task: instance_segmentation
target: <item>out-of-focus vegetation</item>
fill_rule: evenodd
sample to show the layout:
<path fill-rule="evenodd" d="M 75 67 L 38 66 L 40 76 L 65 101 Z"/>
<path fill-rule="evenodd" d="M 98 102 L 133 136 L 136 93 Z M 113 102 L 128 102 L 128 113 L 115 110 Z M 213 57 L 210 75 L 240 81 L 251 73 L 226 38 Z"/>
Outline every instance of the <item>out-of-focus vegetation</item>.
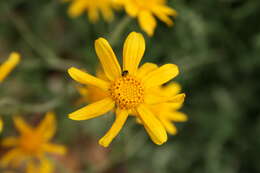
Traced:
<path fill-rule="evenodd" d="M 254 0 L 249 1 L 239 0 L 215 0 L 211 1 L 199 0 L 195 1 L 187 0 L 179 0 L 169 1 L 169 5 L 177 10 L 179 14 L 175 21 L 175 25 L 172 29 L 159 22 L 153 38 L 146 37 L 147 46 L 144 61 L 150 61 L 162 64 L 168 62 L 178 64 L 182 73 L 176 79 L 183 86 L 183 90 L 187 95 L 183 110 L 189 115 L 189 122 L 177 125 L 179 132 L 177 136 L 171 136 L 166 144 L 159 147 L 153 144 L 148 137 L 143 128 L 130 118 L 120 134 L 107 150 L 97 145 L 98 139 L 105 133 L 112 123 L 112 116 L 103 116 L 93 120 L 77 122 L 68 119 L 66 115 L 81 106 L 74 104 L 79 97 L 75 88 L 75 84 L 69 77 L 66 71 L 68 67 L 73 66 L 86 69 L 93 72 L 98 64 L 94 49 L 94 40 L 101 36 L 106 38 L 113 43 L 117 56 L 121 55 L 122 44 L 126 36 L 132 31 L 141 31 L 136 21 L 125 18 L 125 13 L 117 11 L 115 20 L 110 24 L 100 21 L 95 24 L 91 24 L 84 15 L 76 19 L 70 19 L 67 14 L 68 4 L 53 0 L 39 0 L 35 1 L 21 0 L 1 0 L 0 5 L 0 58 L 6 58 L 11 51 L 19 51 L 23 57 L 21 63 L 16 69 L 0 87 L 0 113 L 5 121 L 5 126 L 0 138 L 16 134 L 11 120 L 13 115 L 18 114 L 22 115 L 33 124 L 39 121 L 47 111 L 54 110 L 58 116 L 58 133 L 54 141 L 66 145 L 69 149 L 67 156 L 52 159 L 57 168 L 57 172 L 68 173 L 108 173 L 112 172 L 125 173 L 229 173 L 260 172 L 259 160 L 260 150 L 260 128 L 259 95 L 260 84 L 259 80 L 260 58 L 260 1 Z M 1 147 L 1 154 L 6 150 Z"/>

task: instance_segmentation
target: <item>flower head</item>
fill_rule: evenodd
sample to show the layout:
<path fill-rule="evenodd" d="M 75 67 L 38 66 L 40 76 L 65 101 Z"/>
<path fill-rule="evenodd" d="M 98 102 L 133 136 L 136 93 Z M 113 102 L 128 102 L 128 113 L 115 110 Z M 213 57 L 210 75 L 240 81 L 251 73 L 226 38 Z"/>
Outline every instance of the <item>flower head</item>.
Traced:
<path fill-rule="evenodd" d="M 4 63 L 0 65 L 0 83 L 5 79 L 14 68 L 20 61 L 20 55 L 18 53 L 14 52 L 12 52 L 9 57 Z"/>
<path fill-rule="evenodd" d="M 88 17 L 91 22 L 95 23 L 99 18 L 100 12 L 105 20 L 109 22 L 110 21 L 114 18 L 113 9 L 113 0 L 68 0 L 66 1 L 71 1 L 71 4 L 69 8 L 68 12 L 71 17 L 77 17 L 81 15 L 84 11 L 87 11 Z"/>
<path fill-rule="evenodd" d="M 33 127 L 29 125 L 20 117 L 15 117 L 14 120 L 15 125 L 20 134 L 20 137 L 7 137 L 1 142 L 2 146 L 9 147 L 13 148 L 4 155 L 0 161 L 0 166 L 6 167 L 9 165 L 13 165 L 17 166 L 24 162 L 27 164 L 27 173 L 37 172 L 46 173 L 46 170 L 52 170 L 52 166 L 50 162 L 46 159 L 45 153 L 49 153 L 64 154 L 66 150 L 64 146 L 53 144 L 49 142 L 54 135 L 56 130 L 55 118 L 54 113 L 49 112 L 37 127 Z"/>
<path fill-rule="evenodd" d="M 139 24 L 144 31 L 150 36 L 152 36 L 156 27 L 157 23 L 155 17 L 156 17 L 160 20 L 165 23 L 169 26 L 173 26 L 173 22 L 170 17 L 171 16 L 176 16 L 177 12 L 173 9 L 167 6 L 166 4 L 166 0 L 116 0 L 117 3 L 123 5 L 128 15 L 130 16 L 138 19 Z"/>
<path fill-rule="evenodd" d="M 99 88 L 106 92 L 107 96 L 101 100 L 94 102 L 70 114 L 68 117 L 74 120 L 85 120 L 97 117 L 114 109 L 116 114 L 114 123 L 106 135 L 99 140 L 100 145 L 107 147 L 120 131 L 127 119 L 130 112 L 137 112 L 138 117 L 142 122 L 146 130 L 152 139 L 156 144 L 160 145 L 167 141 L 167 137 L 166 130 L 150 109 L 149 106 L 150 102 L 156 102 L 149 99 L 154 97 L 153 88 L 160 86 L 178 75 L 179 71 L 177 66 L 173 64 L 166 64 L 158 68 L 154 64 L 148 63 L 144 64 L 141 68 L 138 68 L 140 62 L 144 54 L 145 48 L 145 42 L 143 36 L 139 33 L 131 32 L 124 43 L 123 52 L 123 67 L 121 68 L 112 49 L 109 44 L 104 38 L 100 38 L 95 41 L 95 49 L 107 79 L 105 80 L 95 77 L 85 72 L 73 67 L 67 71 L 74 80 L 82 84 L 91 85 Z M 158 101 L 162 102 L 162 100 L 158 100 Z"/>

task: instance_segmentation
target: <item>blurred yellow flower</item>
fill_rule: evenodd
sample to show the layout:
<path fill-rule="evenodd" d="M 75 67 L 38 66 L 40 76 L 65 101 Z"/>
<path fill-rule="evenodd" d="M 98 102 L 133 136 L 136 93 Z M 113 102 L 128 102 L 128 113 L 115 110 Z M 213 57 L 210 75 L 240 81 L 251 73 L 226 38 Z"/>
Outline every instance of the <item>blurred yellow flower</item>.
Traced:
<path fill-rule="evenodd" d="M 104 19 L 109 22 L 114 19 L 113 8 L 114 6 L 112 0 L 65 0 L 67 1 L 71 1 L 71 4 L 69 8 L 68 12 L 71 17 L 77 17 L 81 15 L 84 11 L 87 11 L 88 17 L 91 22 L 94 23 L 97 21 L 98 21 L 100 13 L 101 13 Z"/>
<path fill-rule="evenodd" d="M 1 157 L 0 164 L 2 167 L 6 167 L 10 165 L 16 167 L 22 163 L 26 163 L 27 167 L 27 173 L 33 173 L 37 172 L 44 173 L 51 173 L 53 168 L 52 164 L 47 160 L 46 153 L 65 154 L 66 150 L 64 146 L 53 144 L 49 142 L 53 137 L 56 131 L 56 127 L 55 116 L 53 112 L 49 112 L 37 127 L 33 127 L 27 124 L 21 117 L 17 116 L 13 119 L 16 127 L 20 134 L 20 137 L 8 137 L 2 140 L 1 145 L 5 147 L 14 147 L 4 155 Z"/>
<path fill-rule="evenodd" d="M 121 5 L 124 6 L 125 10 L 129 16 L 133 17 L 138 19 L 139 24 L 144 31 L 150 36 L 152 36 L 156 27 L 157 23 L 155 17 L 156 17 L 160 20 L 165 23 L 169 26 L 173 26 L 173 22 L 170 17 L 171 16 L 175 17 L 178 13 L 173 9 L 166 5 L 166 0 L 115 0 L 116 3 Z"/>
<path fill-rule="evenodd" d="M 167 134 L 165 129 L 161 123 L 152 112 L 149 108 L 150 104 L 162 103 L 175 98 L 173 97 L 155 97 L 152 89 L 162 85 L 178 75 L 179 71 L 177 66 L 173 64 L 166 64 L 158 68 L 154 64 L 148 63 L 144 64 L 141 68 L 138 69 L 139 64 L 143 56 L 145 49 L 145 41 L 141 33 L 132 32 L 128 36 L 124 44 L 123 51 L 123 68 L 121 68 L 114 53 L 107 40 L 100 38 L 95 41 L 95 50 L 108 80 L 104 80 L 93 76 L 76 68 L 72 67 L 67 71 L 74 80 L 82 84 L 91 85 L 99 88 L 106 92 L 108 96 L 103 99 L 88 105 L 70 114 L 68 117 L 74 120 L 85 120 L 97 117 L 114 109 L 116 114 L 115 121 L 112 126 L 106 134 L 106 135 L 99 140 L 99 144 L 105 147 L 107 147 L 120 131 L 126 121 L 129 114 L 134 111 L 138 113 L 137 116 L 141 121 L 151 138 L 156 144 L 160 145 L 167 141 Z"/>
<path fill-rule="evenodd" d="M 156 104 L 151 104 L 149 107 L 159 120 L 165 128 L 168 133 L 172 135 L 174 135 L 177 133 L 177 129 L 175 125 L 171 122 L 183 122 L 187 121 L 187 115 L 183 113 L 178 111 L 182 106 L 182 105 L 184 101 L 185 95 L 186 94 L 182 93 L 180 95 L 181 87 L 179 84 L 175 83 L 171 83 L 166 86 L 163 86 L 156 88 L 154 92 L 157 92 L 160 97 L 173 97 L 175 98 L 168 102 L 164 102 Z M 138 118 L 138 122 L 142 122 L 139 120 Z"/>
<path fill-rule="evenodd" d="M 2 64 L 0 66 L 0 84 L 8 75 L 20 61 L 20 54 L 16 53 L 17 52 L 12 52 L 9 57 L 8 60 L 7 60 Z"/>

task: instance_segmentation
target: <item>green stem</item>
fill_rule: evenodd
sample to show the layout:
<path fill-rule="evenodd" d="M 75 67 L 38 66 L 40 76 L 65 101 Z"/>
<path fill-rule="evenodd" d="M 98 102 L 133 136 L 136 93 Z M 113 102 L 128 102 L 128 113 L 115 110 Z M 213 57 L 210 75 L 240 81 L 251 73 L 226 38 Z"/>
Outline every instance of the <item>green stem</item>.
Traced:
<path fill-rule="evenodd" d="M 125 16 L 116 27 L 113 31 L 112 33 L 111 31 L 109 38 L 110 38 L 109 40 L 111 45 L 117 44 L 115 43 L 118 41 L 124 30 L 127 26 L 131 20 L 132 19 L 128 16 Z"/>

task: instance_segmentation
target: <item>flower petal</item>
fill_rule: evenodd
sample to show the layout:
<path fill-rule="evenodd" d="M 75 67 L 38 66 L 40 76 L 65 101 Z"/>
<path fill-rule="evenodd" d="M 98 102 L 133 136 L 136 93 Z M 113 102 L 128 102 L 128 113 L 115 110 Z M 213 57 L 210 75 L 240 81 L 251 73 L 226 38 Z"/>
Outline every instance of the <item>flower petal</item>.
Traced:
<path fill-rule="evenodd" d="M 88 11 L 88 15 L 89 19 L 92 23 L 96 23 L 98 21 L 99 17 L 99 12 L 97 8 L 89 8 Z"/>
<path fill-rule="evenodd" d="M 100 8 L 102 15 L 107 22 L 111 22 L 114 18 L 114 16 L 113 11 L 111 7 L 107 5 L 105 5 Z"/>
<path fill-rule="evenodd" d="M 17 149 L 13 149 L 9 151 L 5 154 L 3 155 L 0 161 L 0 165 L 3 167 L 7 167 L 10 163 L 11 162 L 16 159 L 20 157 L 21 155 L 22 154 L 20 149 L 16 148 Z"/>
<path fill-rule="evenodd" d="M 143 80 L 144 83 L 147 90 L 148 89 L 154 87 L 159 86 L 167 82 L 172 79 L 178 75 L 179 71 L 177 66 L 173 64 L 166 64 L 149 73 Z"/>
<path fill-rule="evenodd" d="M 20 61 L 20 54 L 19 54 L 15 52 L 11 53 L 8 59 L 9 60 L 7 60 L 1 65 L 0 66 L 0 83 L 2 82 L 13 69 Z"/>
<path fill-rule="evenodd" d="M 178 105 L 183 103 L 186 95 L 184 93 L 173 96 L 164 96 L 153 94 L 147 93 L 145 96 L 145 103 L 150 104 L 158 104 L 162 103 L 169 102 L 169 104 L 173 104 L 171 105 L 172 107 L 176 106 L 177 103 Z"/>
<path fill-rule="evenodd" d="M 0 134 L 2 132 L 3 128 L 3 121 L 1 117 L 0 119 Z"/>
<path fill-rule="evenodd" d="M 186 114 L 181 112 L 176 112 L 178 111 L 174 112 L 170 113 L 172 114 L 167 114 L 167 118 L 168 118 L 173 121 L 176 122 L 184 122 L 188 120 L 188 118 Z"/>
<path fill-rule="evenodd" d="M 154 34 L 154 30 L 155 30 L 157 24 L 155 18 L 150 11 L 143 10 L 141 11 L 140 12 L 138 16 L 138 20 L 139 24 L 144 31 L 150 36 L 152 36 Z"/>
<path fill-rule="evenodd" d="M 157 17 L 163 22 L 167 24 L 168 26 L 172 26 L 174 24 L 172 20 L 169 16 L 173 16 L 175 17 L 177 16 L 177 12 L 173 9 L 166 6 L 158 6 L 155 8 L 153 8 L 153 12 L 156 16 Z"/>
<path fill-rule="evenodd" d="M 19 116 L 15 116 L 14 118 L 14 122 L 17 129 L 21 134 L 27 134 L 32 132 L 33 130 L 33 128 L 29 125 Z"/>
<path fill-rule="evenodd" d="M 111 99 L 109 98 L 105 98 L 105 99 L 95 102 L 84 107 L 70 114 L 69 113 L 69 118 L 73 120 L 85 120 L 97 117 L 102 115 L 103 114 L 104 114 L 111 110 L 115 106 L 115 102 Z"/>
<path fill-rule="evenodd" d="M 105 73 L 109 80 L 113 80 L 118 77 L 121 76 L 121 69 L 116 57 L 113 51 L 108 42 L 108 41 L 103 38 L 100 38 L 95 41 L 95 50 L 98 57 Z"/>
<path fill-rule="evenodd" d="M 177 134 L 177 130 L 176 126 L 172 123 L 170 123 L 172 122 L 164 118 L 160 118 L 160 120 L 163 125 L 168 133 L 172 135 L 176 135 Z"/>
<path fill-rule="evenodd" d="M 126 121 L 128 116 L 128 112 L 125 110 L 117 109 L 116 113 L 116 117 L 115 121 L 112 126 L 106 134 L 99 140 L 99 144 L 105 147 L 108 147 L 109 145 L 112 141 L 118 134 L 122 128 Z"/>
<path fill-rule="evenodd" d="M 55 116 L 54 112 L 48 112 L 45 117 L 41 122 L 39 125 L 36 129 L 36 131 L 40 133 L 41 134 L 43 134 L 43 137 L 46 141 L 51 139 L 54 135 L 56 131 L 56 123 Z"/>
<path fill-rule="evenodd" d="M 76 81 L 83 84 L 92 85 L 102 89 L 107 90 L 109 86 L 109 84 L 103 80 L 102 80 L 91 75 L 76 68 L 72 67 L 68 69 L 68 72 L 71 77 Z"/>
<path fill-rule="evenodd" d="M 167 134 L 164 127 L 163 126 L 160 122 L 153 114 L 145 105 L 140 105 L 137 107 L 137 111 L 139 114 L 139 116 L 146 128 L 149 134 L 153 141 L 156 141 L 156 144 L 160 145 L 166 142 L 167 140 Z"/>
<path fill-rule="evenodd" d="M 154 136 L 154 135 L 149 129 L 146 125 L 144 125 L 145 129 L 148 134 L 150 138 L 155 144 L 160 145 L 162 144 L 161 141 L 156 138 L 156 136 Z"/>
<path fill-rule="evenodd" d="M 86 4 L 87 5 L 85 1 L 73 1 L 70 6 L 68 10 L 68 12 L 69 16 L 73 18 L 76 17 L 77 17 L 83 13 L 86 8 Z"/>
<path fill-rule="evenodd" d="M 67 152 L 65 151 L 67 151 L 65 146 L 55 144 L 47 143 L 43 145 L 42 148 L 45 152 L 53 153 L 63 155 Z"/>
<path fill-rule="evenodd" d="M 152 63 L 146 63 L 144 64 L 138 69 L 137 76 L 141 79 L 147 75 L 149 73 L 154 70 L 158 68 L 158 66 L 156 64 Z"/>
<path fill-rule="evenodd" d="M 172 96 L 177 95 L 179 92 L 180 94 L 181 88 L 180 84 L 176 83 L 177 82 L 173 82 L 171 83 L 166 86 L 162 87 L 163 94 L 164 93 L 166 94 L 164 95 Z"/>
<path fill-rule="evenodd" d="M 135 2 L 122 0 L 126 2 L 120 2 L 122 3 L 126 3 L 124 4 L 125 6 L 125 10 L 129 16 L 134 17 L 136 17 L 139 11 L 138 7 L 139 6 L 135 5 Z"/>
<path fill-rule="evenodd" d="M 6 137 L 8 138 L 4 138 L 1 142 L 1 145 L 7 147 L 13 147 L 17 145 L 18 143 L 18 139 L 15 137 Z"/>
<path fill-rule="evenodd" d="M 138 66 L 144 54 L 145 48 L 145 41 L 141 33 L 131 32 L 125 41 L 123 49 L 123 70 L 127 70 L 130 74 L 132 74 L 136 73 Z"/>

